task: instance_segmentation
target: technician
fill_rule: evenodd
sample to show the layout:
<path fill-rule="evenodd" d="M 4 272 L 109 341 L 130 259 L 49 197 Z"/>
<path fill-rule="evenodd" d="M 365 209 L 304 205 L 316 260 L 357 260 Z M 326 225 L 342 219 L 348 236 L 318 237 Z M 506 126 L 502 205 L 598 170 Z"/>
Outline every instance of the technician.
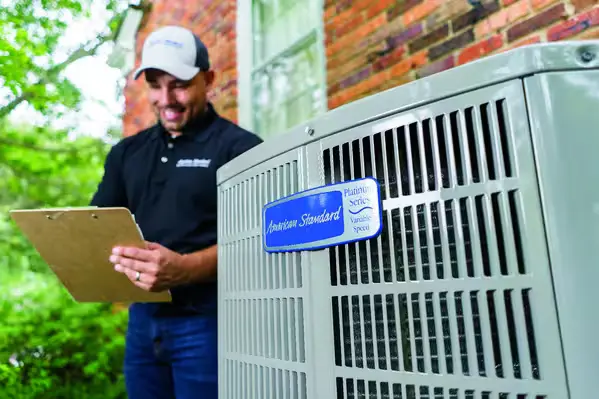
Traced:
<path fill-rule="evenodd" d="M 129 399 L 217 399 L 217 199 L 216 172 L 219 167 L 262 142 L 260 138 L 218 115 L 207 97 L 207 92 L 215 78 L 206 46 L 190 30 L 174 26 L 165 26 L 151 33 L 144 42 L 141 65 L 134 75 L 134 80 L 144 75 L 148 88 L 148 98 L 157 117 L 157 123 L 149 128 L 122 140 L 110 149 L 105 162 L 103 177 L 90 204 L 101 207 L 126 207 L 133 213 L 148 244 L 146 249 L 115 247 L 110 258 L 116 271 L 124 274 L 141 289 L 154 292 L 171 290 L 172 303 L 136 303 L 130 306 L 124 366 L 126 386 Z"/>

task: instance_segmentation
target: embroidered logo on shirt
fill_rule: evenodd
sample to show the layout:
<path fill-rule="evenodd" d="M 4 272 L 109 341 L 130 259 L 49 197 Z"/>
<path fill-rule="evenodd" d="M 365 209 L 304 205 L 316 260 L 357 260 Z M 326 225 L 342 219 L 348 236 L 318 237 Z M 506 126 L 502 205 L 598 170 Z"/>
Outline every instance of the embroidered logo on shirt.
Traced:
<path fill-rule="evenodd" d="M 212 160 L 208 159 L 182 159 L 177 162 L 176 167 L 197 167 L 208 168 Z"/>

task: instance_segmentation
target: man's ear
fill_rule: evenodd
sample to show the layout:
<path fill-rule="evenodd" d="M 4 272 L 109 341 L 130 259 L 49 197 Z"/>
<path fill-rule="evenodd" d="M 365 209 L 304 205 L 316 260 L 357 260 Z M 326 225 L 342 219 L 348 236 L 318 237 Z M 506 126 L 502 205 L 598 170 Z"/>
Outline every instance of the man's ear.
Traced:
<path fill-rule="evenodd" d="M 215 73 L 213 70 L 209 70 L 204 73 L 204 76 L 206 87 L 210 87 L 214 82 L 215 78 Z"/>

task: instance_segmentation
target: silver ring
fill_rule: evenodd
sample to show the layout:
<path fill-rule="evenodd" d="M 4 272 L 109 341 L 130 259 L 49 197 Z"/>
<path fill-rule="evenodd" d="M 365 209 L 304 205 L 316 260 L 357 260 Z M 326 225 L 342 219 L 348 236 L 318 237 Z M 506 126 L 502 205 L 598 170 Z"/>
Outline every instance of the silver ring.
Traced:
<path fill-rule="evenodd" d="M 141 273 L 138 270 L 136 273 L 135 281 L 139 282 L 140 280 Z"/>

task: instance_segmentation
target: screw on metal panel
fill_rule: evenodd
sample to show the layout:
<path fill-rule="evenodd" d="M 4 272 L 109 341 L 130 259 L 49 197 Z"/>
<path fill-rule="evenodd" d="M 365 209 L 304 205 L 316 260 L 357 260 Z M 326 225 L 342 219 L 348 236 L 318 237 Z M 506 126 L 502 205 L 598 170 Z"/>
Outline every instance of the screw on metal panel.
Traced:
<path fill-rule="evenodd" d="M 596 56 L 597 55 L 593 52 L 589 50 L 584 50 L 580 55 L 581 62 L 588 63 L 594 60 Z"/>
<path fill-rule="evenodd" d="M 313 128 L 309 126 L 307 126 L 305 130 L 305 134 L 306 133 L 311 136 L 313 136 L 315 132 Z"/>

